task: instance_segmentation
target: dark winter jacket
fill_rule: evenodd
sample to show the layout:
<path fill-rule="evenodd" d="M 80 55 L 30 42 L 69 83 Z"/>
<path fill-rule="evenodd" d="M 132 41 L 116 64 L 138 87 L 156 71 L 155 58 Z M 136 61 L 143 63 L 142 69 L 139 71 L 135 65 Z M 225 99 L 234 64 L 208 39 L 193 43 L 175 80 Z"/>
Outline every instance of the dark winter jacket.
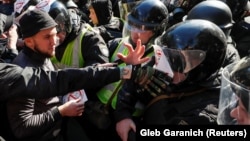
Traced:
<path fill-rule="evenodd" d="M 198 86 L 193 86 L 187 89 L 177 89 L 180 91 L 171 93 L 175 97 L 167 98 L 167 94 L 158 100 L 152 103 L 154 97 L 149 94 L 146 90 L 141 88 L 137 85 L 130 82 L 124 84 L 121 90 L 118 95 L 118 99 L 115 114 L 116 121 L 122 120 L 126 118 L 133 118 L 133 114 L 136 110 L 135 107 L 136 103 L 140 102 L 144 106 L 143 113 L 141 116 L 142 122 L 141 120 L 140 124 L 153 125 L 195 125 L 200 124 L 204 125 L 211 124 L 217 124 L 218 104 L 219 101 L 220 87 L 216 87 L 210 86 L 206 87 Z"/>
<path fill-rule="evenodd" d="M 56 96 L 51 98 L 43 99 L 21 98 L 11 99 L 7 102 L 7 114 L 9 123 L 13 133 L 15 137 L 19 139 L 23 139 L 27 140 L 26 138 L 42 140 L 54 140 L 59 137 L 59 134 L 61 130 L 62 121 L 62 117 L 59 112 L 58 108 L 61 104 L 60 97 Z M 47 71 L 53 71 L 54 67 L 51 62 L 50 59 L 40 54 L 35 52 L 28 47 L 24 47 L 24 48 L 19 54 L 13 61 L 13 63 L 19 65 L 23 67 L 29 66 L 30 67 L 42 68 Z"/>
<path fill-rule="evenodd" d="M 0 86 L 1 90 L 0 95 L 0 107 L 2 115 L 0 118 L 2 123 L 0 123 L 0 139 L 2 135 L 2 137 L 7 140 L 12 140 L 13 136 L 10 131 L 7 120 L 3 115 L 5 112 L 2 107 L 5 100 L 24 97 L 35 98 L 47 98 L 55 96 L 63 95 L 69 92 L 75 91 L 84 88 L 84 89 L 93 88 L 97 87 L 120 80 L 120 69 L 111 67 L 110 68 L 96 67 L 87 67 L 79 69 L 73 68 L 64 69 L 59 71 L 50 71 L 48 72 L 40 68 L 29 67 L 21 68 L 20 66 L 4 63 L 0 63 Z"/>
<path fill-rule="evenodd" d="M 57 106 L 61 105 L 59 97 L 55 97 L 44 99 L 34 99 L 22 97 L 21 98 L 9 100 L 7 106 L 8 115 L 11 126 L 15 136 L 19 138 L 27 140 L 27 139 L 32 140 L 32 139 L 49 140 L 53 139 L 57 131 L 60 131 L 61 127 L 62 118 L 58 111 Z M 22 67 L 28 66 L 44 68 L 42 69 L 46 70 L 53 70 L 53 67 L 49 59 L 34 52 L 30 48 L 25 47 L 19 55 L 13 62 L 18 64 Z M 97 86 L 96 84 L 92 86 Z"/>

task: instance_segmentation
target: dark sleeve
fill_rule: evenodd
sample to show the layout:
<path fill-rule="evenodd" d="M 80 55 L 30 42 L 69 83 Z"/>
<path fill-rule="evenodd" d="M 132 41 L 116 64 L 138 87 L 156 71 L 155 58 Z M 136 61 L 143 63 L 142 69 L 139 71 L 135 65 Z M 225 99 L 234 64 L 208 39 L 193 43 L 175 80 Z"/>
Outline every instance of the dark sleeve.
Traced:
<path fill-rule="evenodd" d="M 109 51 L 107 46 L 104 40 L 101 36 L 101 35 L 96 32 L 92 30 L 88 30 L 85 34 L 82 41 L 82 53 L 84 61 L 84 66 L 94 65 L 96 64 L 105 63 L 109 62 L 109 58 L 108 60 L 109 55 Z"/>
<path fill-rule="evenodd" d="M 14 49 L 10 49 L 5 46 L 0 44 L 0 61 L 2 62 L 11 63 L 13 60 L 18 54 L 18 50 Z"/>
<path fill-rule="evenodd" d="M 19 98 L 17 99 L 9 100 L 7 103 L 7 113 L 10 126 L 15 137 L 20 138 L 24 138 L 28 137 L 37 136 L 41 137 L 44 134 L 51 134 L 52 136 L 53 131 L 58 130 L 62 127 L 61 126 L 62 117 L 59 112 L 57 108 L 58 107 L 52 107 L 48 105 L 47 104 L 47 108 L 45 105 L 40 105 L 40 107 L 35 107 L 36 103 L 40 103 L 35 100 L 36 99 Z M 44 111 L 38 113 L 35 109 L 39 109 Z"/>
<path fill-rule="evenodd" d="M 132 118 L 132 115 L 135 110 L 135 107 L 134 109 L 137 99 L 135 95 L 136 95 L 135 89 L 136 90 L 134 82 L 130 81 L 132 80 L 127 80 L 123 85 L 119 92 L 118 93 L 117 100 L 116 109 L 114 113 L 114 115 L 116 122 L 117 122 L 123 119 L 128 118 Z"/>
<path fill-rule="evenodd" d="M 29 67 L 23 69 L 15 65 L 0 63 L 0 86 L 1 90 L 0 95 L 0 101 L 19 96 L 25 96 L 35 98 L 47 98 L 52 97 L 58 95 L 63 95 L 69 92 L 78 90 L 84 88 L 94 88 L 102 85 L 111 83 L 120 80 L 120 69 L 111 67 L 107 68 L 95 67 L 87 67 L 79 69 L 74 68 L 61 70 L 62 71 L 53 71 L 47 72 L 41 69 L 37 69 Z M 23 95 L 16 95 L 21 94 Z"/>

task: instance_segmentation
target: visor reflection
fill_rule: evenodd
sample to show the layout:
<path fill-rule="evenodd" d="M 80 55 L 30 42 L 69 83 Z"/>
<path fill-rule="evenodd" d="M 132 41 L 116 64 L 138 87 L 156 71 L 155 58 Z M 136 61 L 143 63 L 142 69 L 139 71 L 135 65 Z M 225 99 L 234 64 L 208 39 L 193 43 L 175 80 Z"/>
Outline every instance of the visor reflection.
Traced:
<path fill-rule="evenodd" d="M 172 49 L 165 47 L 163 47 L 163 51 L 169 62 L 173 71 L 182 73 L 186 73 L 190 71 L 196 67 L 200 64 L 202 63 L 206 56 L 206 54 L 204 51 L 200 50 L 178 50 Z"/>

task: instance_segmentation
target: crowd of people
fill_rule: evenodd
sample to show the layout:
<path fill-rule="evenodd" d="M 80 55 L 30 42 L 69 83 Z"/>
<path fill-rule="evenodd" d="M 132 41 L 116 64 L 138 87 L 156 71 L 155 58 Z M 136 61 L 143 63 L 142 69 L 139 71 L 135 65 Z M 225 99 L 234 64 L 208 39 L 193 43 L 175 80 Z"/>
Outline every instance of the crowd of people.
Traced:
<path fill-rule="evenodd" d="M 73 141 L 77 140 L 92 141 L 108 140 L 113 141 L 129 141 L 136 140 L 137 127 L 155 125 L 250 125 L 250 81 L 249 77 L 250 63 L 250 4 L 249 0 L 129 0 L 90 0 L 86 1 L 74 0 L 2 0 L 0 6 L 0 86 L 1 90 L 0 95 L 0 140 L 13 141 L 31 140 L 52 141 Z"/>

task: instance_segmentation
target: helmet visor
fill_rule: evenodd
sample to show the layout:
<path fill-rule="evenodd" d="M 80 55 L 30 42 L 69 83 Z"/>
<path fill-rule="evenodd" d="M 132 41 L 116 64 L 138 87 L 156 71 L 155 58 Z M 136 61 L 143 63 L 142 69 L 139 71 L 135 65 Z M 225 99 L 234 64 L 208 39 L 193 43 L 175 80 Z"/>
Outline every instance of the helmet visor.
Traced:
<path fill-rule="evenodd" d="M 144 33 L 145 31 L 149 31 L 148 30 L 145 26 L 141 25 L 134 25 L 136 24 L 132 25 L 128 23 L 125 23 L 124 28 L 125 29 L 129 32 L 133 31 L 131 32 Z"/>
<path fill-rule="evenodd" d="M 217 120 L 218 124 L 226 125 L 237 124 L 250 124 L 250 98 L 250 90 L 247 89 L 235 83 L 230 80 L 231 72 L 233 68 L 236 63 L 230 65 L 223 69 L 222 74 L 222 81 L 220 94 L 219 107 L 218 119 Z"/>
<path fill-rule="evenodd" d="M 204 51 L 200 50 L 178 50 L 169 48 L 165 46 L 161 47 L 156 45 L 154 45 L 154 50 L 156 58 L 156 61 L 155 68 L 169 74 L 170 77 L 173 77 L 174 72 L 185 73 L 187 73 L 202 63 L 206 56 L 206 54 Z"/>
<path fill-rule="evenodd" d="M 153 28 L 148 28 L 147 26 L 143 25 L 131 25 L 126 22 L 125 23 L 123 29 L 122 35 L 123 37 L 127 37 L 131 36 L 131 33 L 144 34 L 144 33 L 147 34 L 148 32 L 152 33 L 150 32 L 154 33 L 152 29 Z"/>
<path fill-rule="evenodd" d="M 129 14 L 129 18 L 127 24 L 128 27 L 126 27 L 130 30 L 138 29 L 138 31 L 142 31 L 142 32 L 146 30 L 150 30 L 153 31 L 158 29 L 161 24 L 155 24 L 145 23 L 138 20 L 134 18 L 130 15 Z"/>

